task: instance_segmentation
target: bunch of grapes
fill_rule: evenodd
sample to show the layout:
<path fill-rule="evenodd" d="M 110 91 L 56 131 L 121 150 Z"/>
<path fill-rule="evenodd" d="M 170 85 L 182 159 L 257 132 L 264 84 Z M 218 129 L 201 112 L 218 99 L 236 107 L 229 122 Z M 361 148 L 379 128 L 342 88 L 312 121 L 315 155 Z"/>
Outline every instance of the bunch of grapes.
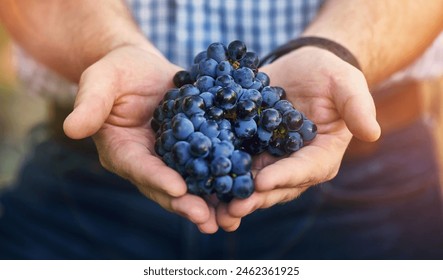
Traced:
<path fill-rule="evenodd" d="M 220 200 L 229 201 L 233 198 L 247 198 L 254 192 L 254 185 L 251 169 L 252 157 L 266 151 L 275 156 L 284 156 L 295 152 L 316 137 L 316 125 L 308 119 L 286 99 L 283 87 L 270 86 L 270 78 L 264 73 L 258 71 L 259 58 L 256 53 L 248 51 L 244 42 L 236 40 L 231 42 L 227 47 L 221 43 L 213 43 L 204 51 L 195 56 L 193 66 L 187 71 L 178 71 L 172 80 L 176 87 L 167 91 L 159 106 L 155 109 L 151 125 L 156 134 L 155 150 L 167 165 L 181 174 L 185 180 L 190 193 L 203 196 L 215 193 Z"/>

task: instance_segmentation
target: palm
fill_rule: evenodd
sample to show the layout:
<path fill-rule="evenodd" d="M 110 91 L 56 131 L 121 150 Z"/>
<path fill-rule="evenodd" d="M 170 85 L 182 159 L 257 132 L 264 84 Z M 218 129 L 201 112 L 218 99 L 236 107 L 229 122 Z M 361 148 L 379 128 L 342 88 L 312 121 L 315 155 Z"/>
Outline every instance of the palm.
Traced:
<path fill-rule="evenodd" d="M 303 112 L 316 123 L 318 130 L 318 135 L 313 141 L 298 151 L 285 158 L 275 158 L 267 154 L 260 155 L 254 159 L 254 169 L 256 190 L 252 196 L 243 201 L 235 200 L 228 205 L 220 205 L 217 214 L 217 221 L 225 229 L 234 230 L 238 227 L 241 218 L 260 208 L 268 208 L 275 204 L 292 200 L 297 197 L 308 187 L 330 179 L 335 176 L 338 171 L 343 155 L 350 140 L 353 135 L 367 141 L 373 141 L 378 137 L 379 127 L 375 120 L 375 112 L 373 102 L 362 74 L 354 68 L 334 55 L 322 50 L 311 48 L 304 48 L 290 54 L 261 69 L 270 76 L 271 84 L 283 87 L 287 93 L 287 99 L 291 101 L 297 109 Z"/>
<path fill-rule="evenodd" d="M 80 138 L 92 135 L 96 144 L 101 162 L 104 167 L 133 182 L 144 195 L 160 204 L 164 208 L 182 215 L 199 225 L 201 231 L 212 232 L 216 230 L 214 211 L 202 198 L 186 194 L 186 184 L 179 174 L 166 166 L 154 153 L 155 134 L 150 127 L 150 119 L 155 108 L 163 97 L 166 90 L 172 87 L 172 77 L 179 68 L 160 56 L 134 47 L 125 47 L 112 52 L 86 70 L 81 79 L 79 93 L 77 97 L 75 109 L 65 122 L 65 129 L 68 135 L 74 138 Z"/>

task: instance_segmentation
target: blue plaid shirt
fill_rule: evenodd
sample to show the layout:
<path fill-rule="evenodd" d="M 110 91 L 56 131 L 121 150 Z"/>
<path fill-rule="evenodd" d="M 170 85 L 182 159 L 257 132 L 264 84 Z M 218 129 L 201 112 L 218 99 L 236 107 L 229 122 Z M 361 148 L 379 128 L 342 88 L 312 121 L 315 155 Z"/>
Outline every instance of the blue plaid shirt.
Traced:
<path fill-rule="evenodd" d="M 221 42 L 226 44 L 236 39 L 244 41 L 248 48 L 258 53 L 260 58 L 277 46 L 299 35 L 316 14 L 323 0 L 195 0 L 128 0 L 134 16 L 144 33 L 163 53 L 167 57 L 173 62 L 183 67 L 188 67 L 192 61 L 194 55 L 203 50 L 212 42 Z"/>
<path fill-rule="evenodd" d="M 211 42 L 221 42 L 227 44 L 231 41 L 237 39 L 244 41 L 249 49 L 256 52 L 262 57 L 277 46 L 299 35 L 315 16 L 324 0 L 153 0 L 126 0 L 136 21 L 147 38 L 172 62 L 185 68 L 189 67 L 195 55 L 206 48 Z M 57 99 L 63 102 L 73 102 L 78 86 L 68 82 L 19 50 L 19 75 L 31 94 L 41 94 Z M 392 79 L 399 80 L 406 78 L 423 78 L 427 76 L 434 76 L 443 74 L 443 32 L 422 58 L 407 69 L 393 76 Z"/>

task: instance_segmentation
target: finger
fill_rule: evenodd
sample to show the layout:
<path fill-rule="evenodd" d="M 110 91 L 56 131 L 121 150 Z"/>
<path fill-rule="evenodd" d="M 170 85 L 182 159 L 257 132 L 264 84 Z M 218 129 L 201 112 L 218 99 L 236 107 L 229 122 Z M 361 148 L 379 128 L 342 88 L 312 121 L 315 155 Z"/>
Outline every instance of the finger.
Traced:
<path fill-rule="evenodd" d="M 314 185 L 332 178 L 337 174 L 339 166 L 348 142 L 351 136 L 330 134 L 324 135 L 319 133 L 313 142 L 294 153 L 289 157 L 280 159 L 279 161 L 265 167 L 257 173 L 254 181 L 256 190 L 261 191 L 265 191 L 277 188 L 283 188 L 302 187 Z"/>
<path fill-rule="evenodd" d="M 92 135 L 100 129 L 110 113 L 114 102 L 116 89 L 114 84 L 115 82 L 115 74 L 112 67 L 108 67 L 103 63 L 99 62 L 88 68 L 82 75 L 79 85 L 79 91 L 76 98 L 74 109 L 65 120 L 63 128 L 67 136 L 74 139 L 81 139 Z"/>
<path fill-rule="evenodd" d="M 336 82 L 336 91 L 338 94 L 336 95 L 335 104 L 340 114 L 344 120 L 348 128 L 354 136 L 363 141 L 373 142 L 379 138 L 381 133 L 381 129 L 376 119 L 376 112 L 375 105 L 364 78 L 360 72 L 352 72 L 353 77 L 345 80 Z"/>
<path fill-rule="evenodd" d="M 187 194 L 183 196 L 175 198 L 168 195 L 162 192 L 152 189 L 144 188 L 139 190 L 148 198 L 154 201 L 160 205 L 160 206 L 169 211 L 178 214 L 196 224 L 202 228 L 202 232 L 209 233 L 214 233 L 217 229 L 217 225 L 215 221 L 215 215 L 210 211 L 214 212 L 214 209 L 211 210 L 206 202 L 201 198 L 197 196 Z"/>
<path fill-rule="evenodd" d="M 211 234 L 216 233 L 219 227 L 216 220 L 216 212 L 215 208 L 211 207 L 209 207 L 209 218 L 205 221 L 202 223 L 197 223 L 197 226 L 201 233 Z"/>
<path fill-rule="evenodd" d="M 236 216 L 231 215 L 228 210 L 229 204 L 224 203 L 220 203 L 217 209 L 217 215 L 216 217 L 218 225 L 225 231 L 228 232 L 232 232 L 238 229 L 238 226 L 239 228 L 241 222 L 241 218 Z M 242 202 L 244 201 L 243 199 Z"/>
<path fill-rule="evenodd" d="M 165 165 L 161 159 L 153 155 L 146 146 L 145 137 L 139 137 L 145 142 L 141 143 L 129 140 L 121 140 L 125 138 L 120 135 L 127 129 L 121 128 L 119 129 L 106 126 L 101 131 L 94 136 L 94 140 L 96 144 L 100 160 L 103 166 L 107 169 L 129 180 L 142 189 L 146 188 L 149 189 L 153 188 L 174 197 L 178 197 L 184 195 L 187 190 L 186 184 L 180 174 Z M 131 131 L 132 135 L 137 132 Z M 107 136 L 112 134 L 114 137 Z"/>

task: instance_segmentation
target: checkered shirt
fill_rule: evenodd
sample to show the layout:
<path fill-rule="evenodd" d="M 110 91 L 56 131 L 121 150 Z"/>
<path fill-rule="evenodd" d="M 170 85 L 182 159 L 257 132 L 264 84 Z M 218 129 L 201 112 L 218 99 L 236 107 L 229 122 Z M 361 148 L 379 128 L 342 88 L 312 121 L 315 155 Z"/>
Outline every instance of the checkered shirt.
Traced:
<path fill-rule="evenodd" d="M 299 35 L 315 16 L 323 1 L 322 0 L 178 0 L 126 0 L 133 14 L 134 18 L 147 38 L 171 61 L 185 68 L 189 67 L 192 62 L 194 55 L 203 50 L 212 42 L 221 42 L 226 44 L 233 40 L 238 39 L 244 41 L 250 50 L 255 51 L 261 57 L 277 46 Z M 42 94 L 60 100 L 72 99 L 75 95 L 77 87 L 35 61 L 22 51 L 18 49 L 18 72 L 28 91 L 32 94 Z M 436 62 L 436 57 L 443 63 L 443 48 L 435 46 L 442 46 L 443 36 L 440 36 L 435 45 L 427 54 L 427 61 L 417 61 L 418 67 L 413 68 L 396 75 L 397 80 L 409 75 L 422 76 L 434 69 L 428 64 Z M 443 66 L 433 72 L 443 73 Z"/>

